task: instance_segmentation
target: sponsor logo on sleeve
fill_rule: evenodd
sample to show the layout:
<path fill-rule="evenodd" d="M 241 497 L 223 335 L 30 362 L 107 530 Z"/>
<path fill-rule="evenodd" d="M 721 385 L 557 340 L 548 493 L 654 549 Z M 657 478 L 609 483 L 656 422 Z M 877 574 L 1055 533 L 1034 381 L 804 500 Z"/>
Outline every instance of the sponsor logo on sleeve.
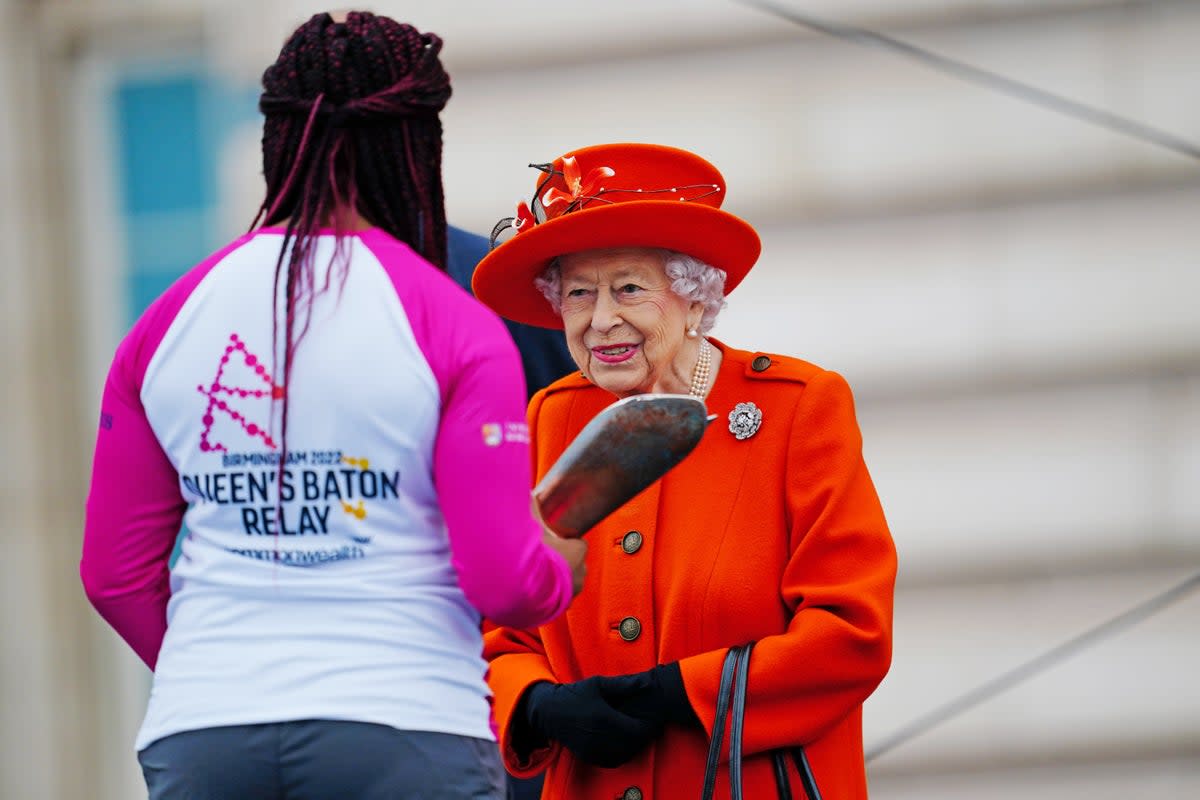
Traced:
<path fill-rule="evenodd" d="M 503 441 L 503 430 L 500 424 L 494 423 L 486 423 L 482 425 L 481 433 L 484 444 L 489 447 L 495 447 L 500 445 Z"/>
<path fill-rule="evenodd" d="M 504 423 L 486 423 L 482 425 L 481 432 L 484 444 L 489 447 L 496 447 L 504 443 L 515 443 L 528 444 L 530 440 L 528 426 L 523 422 L 506 422 Z"/>

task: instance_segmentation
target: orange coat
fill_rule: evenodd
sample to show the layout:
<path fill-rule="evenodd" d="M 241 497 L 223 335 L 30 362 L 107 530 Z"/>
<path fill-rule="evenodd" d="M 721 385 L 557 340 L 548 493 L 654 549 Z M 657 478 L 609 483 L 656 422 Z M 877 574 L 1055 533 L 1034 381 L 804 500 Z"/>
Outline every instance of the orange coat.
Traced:
<path fill-rule="evenodd" d="M 756 639 L 749 679 L 744 744 L 746 797 L 767 799 L 776 796 L 769 757 L 751 757 L 779 747 L 804 744 L 823 797 L 847 800 L 867 797 L 861 730 L 861 705 L 883 678 L 890 664 L 896 552 L 864 460 L 849 387 L 840 376 L 797 359 L 735 350 L 714 342 L 725 355 L 706 405 L 717 416 L 697 448 L 680 466 L 589 532 L 587 585 L 564 616 L 534 631 L 494 628 L 484 639 L 501 747 L 508 769 L 517 776 L 531 776 L 549 767 L 542 798 L 680 800 L 699 797 L 722 660 L 729 646 Z M 555 742 L 521 764 L 510 742 L 512 712 L 522 692 L 534 681 L 570 682 L 594 675 L 631 673 L 678 659 L 687 694 L 706 730 L 670 727 L 648 749 L 624 766 L 609 770 L 585 764 Z M 529 408 L 536 476 L 541 476 L 588 421 L 616 398 L 574 373 L 536 394 Z M 739 442 L 729 430 L 727 415 L 736 403 L 753 401 L 763 413 L 756 435 Z M 728 776 L 722 767 L 716 796 L 728 796 Z M 805 796 L 793 771 L 793 795 Z"/>

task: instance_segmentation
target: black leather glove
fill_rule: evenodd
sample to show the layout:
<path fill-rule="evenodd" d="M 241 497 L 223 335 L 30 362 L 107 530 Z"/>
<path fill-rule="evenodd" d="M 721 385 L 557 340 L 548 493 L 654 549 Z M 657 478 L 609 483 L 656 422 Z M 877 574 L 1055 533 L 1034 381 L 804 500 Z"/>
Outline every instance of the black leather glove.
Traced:
<path fill-rule="evenodd" d="M 623 697 L 635 692 L 637 687 L 630 684 L 643 684 L 648 681 L 642 674 L 612 678 L 595 677 L 567 684 L 535 683 L 523 695 L 517 717 L 525 723 L 525 730 L 514 730 L 514 744 L 519 753 L 527 753 L 551 739 L 559 742 L 582 760 L 597 766 L 610 768 L 619 766 L 630 760 L 661 732 L 662 723 L 654 720 L 642 719 L 617 710 L 609 698 Z"/>
<path fill-rule="evenodd" d="M 617 710 L 643 720 L 662 726 L 669 723 L 687 726 L 700 726 L 700 721 L 690 703 L 685 690 L 678 662 L 669 662 L 640 673 L 612 678 L 599 678 L 602 685 L 601 691 L 606 695 Z"/>

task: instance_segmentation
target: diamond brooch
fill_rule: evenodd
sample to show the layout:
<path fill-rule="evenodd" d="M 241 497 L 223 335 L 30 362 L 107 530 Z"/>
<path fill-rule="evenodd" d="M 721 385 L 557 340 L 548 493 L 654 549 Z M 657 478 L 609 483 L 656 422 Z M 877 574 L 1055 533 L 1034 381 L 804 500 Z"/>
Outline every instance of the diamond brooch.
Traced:
<path fill-rule="evenodd" d="M 744 440 L 754 435 L 760 427 L 762 422 L 762 411 L 752 402 L 740 402 L 728 414 L 730 432 L 739 440 Z"/>

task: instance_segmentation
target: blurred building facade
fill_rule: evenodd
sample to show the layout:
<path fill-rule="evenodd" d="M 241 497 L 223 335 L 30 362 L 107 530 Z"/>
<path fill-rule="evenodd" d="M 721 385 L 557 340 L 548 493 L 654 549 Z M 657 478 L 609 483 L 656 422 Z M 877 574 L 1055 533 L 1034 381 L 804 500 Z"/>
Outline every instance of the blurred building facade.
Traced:
<path fill-rule="evenodd" d="M 484 233 L 533 188 L 530 164 L 597 141 L 649 141 L 688 147 L 714 160 L 729 181 L 728 208 L 755 223 L 765 240 L 762 262 L 732 297 L 714 335 L 737 346 L 795 354 L 844 373 L 855 388 L 868 456 L 901 553 L 894 668 L 866 708 L 868 747 L 915 719 L 1200 569 L 1200 163 L 952 79 L 885 53 L 808 33 L 739 3 L 708 0 L 587 4 L 464 1 L 438 4 L 381 0 L 367 7 L 442 34 L 455 92 L 445 115 L 447 204 L 452 222 Z M 0 251 L 6 284 L 0 300 L 8 410 L 1 423 L 0 692 L 0 797 L 120 800 L 145 796 L 131 748 L 149 677 L 86 605 L 76 577 L 81 523 L 100 386 L 115 344 L 144 304 L 188 266 L 249 224 L 259 199 L 257 79 L 289 31 L 320 5 L 312 2 L 200 0 L 0 0 Z M 1200 600 L 1195 595 L 872 761 L 873 798 L 1178 798 L 1200 796 Z M 797 8 L 885 30 L 944 53 L 1200 141 L 1200 3 L 1167 0 L 811 0 Z"/>

